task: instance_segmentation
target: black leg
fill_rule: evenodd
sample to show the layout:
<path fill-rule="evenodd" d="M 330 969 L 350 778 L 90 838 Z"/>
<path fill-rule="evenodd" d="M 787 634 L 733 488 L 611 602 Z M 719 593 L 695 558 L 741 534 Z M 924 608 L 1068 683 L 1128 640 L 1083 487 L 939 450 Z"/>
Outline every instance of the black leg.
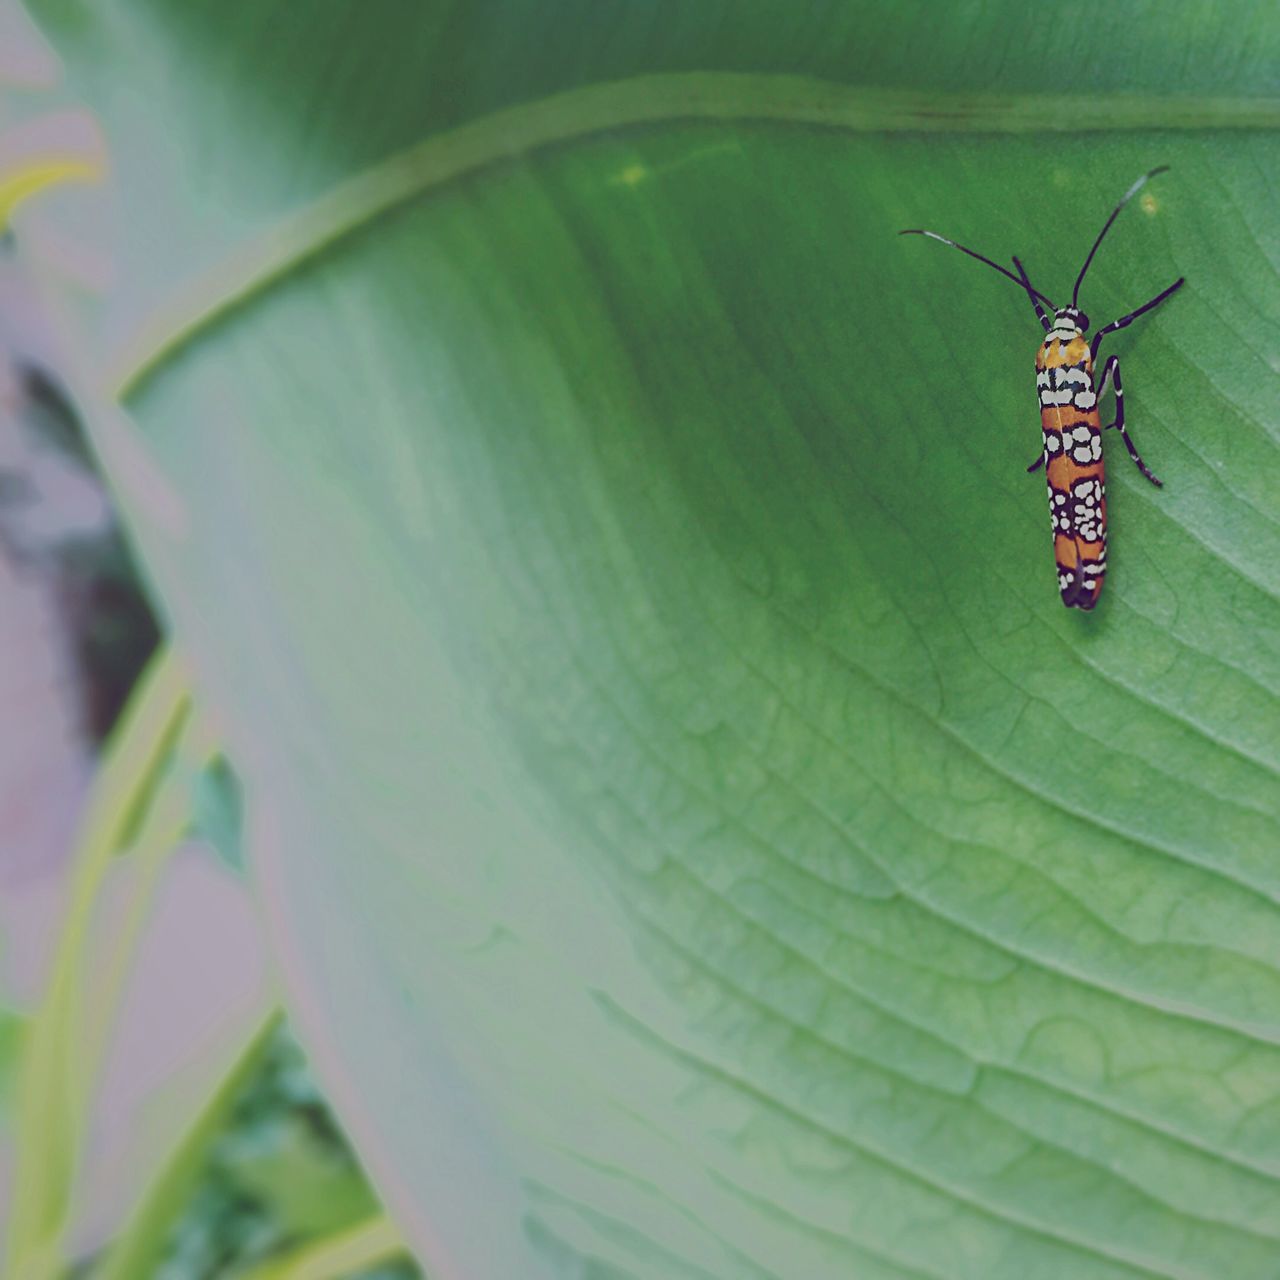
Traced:
<path fill-rule="evenodd" d="M 1030 465 L 1026 469 L 1028 473 L 1033 473 L 1039 469 L 1045 463 L 1045 453 L 1042 451 L 1039 457 Z"/>
<path fill-rule="evenodd" d="M 1050 322 L 1041 306 L 1037 297 L 1033 291 L 1028 276 L 1016 255 L 1012 260 L 1031 301 L 1043 329 L 1047 332 L 1051 326 Z"/>
<path fill-rule="evenodd" d="M 1119 358 L 1113 355 L 1107 360 L 1102 377 L 1098 385 L 1097 395 L 1100 402 L 1109 381 L 1114 384 L 1115 392 L 1116 420 L 1107 426 L 1118 430 L 1130 456 L 1142 474 L 1155 486 L 1162 487 L 1162 482 L 1147 468 L 1125 428 L 1125 416 Z"/>
<path fill-rule="evenodd" d="M 1097 383 L 1095 389 L 1096 396 L 1095 405 L 1100 407 L 1109 383 L 1114 382 L 1116 390 L 1117 410 L 1117 421 L 1123 423 L 1122 390 L 1119 375 L 1119 358 L 1113 355 L 1108 358 L 1105 364 L 1101 378 Z"/>
<path fill-rule="evenodd" d="M 1128 326 L 1137 318 L 1154 308 L 1175 292 L 1185 281 L 1184 276 L 1179 279 L 1151 300 L 1127 315 L 1103 327 L 1096 332 L 1091 343 L 1091 357 L 1096 364 L 1100 342 L 1105 335 Z"/>

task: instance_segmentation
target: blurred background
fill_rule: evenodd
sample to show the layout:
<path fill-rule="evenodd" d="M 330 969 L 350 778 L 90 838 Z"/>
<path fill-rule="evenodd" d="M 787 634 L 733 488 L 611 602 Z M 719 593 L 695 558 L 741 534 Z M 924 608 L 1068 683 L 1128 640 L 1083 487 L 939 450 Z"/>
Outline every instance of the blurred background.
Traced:
<path fill-rule="evenodd" d="M 247 1275 L 360 1275 L 372 1280 L 399 1280 L 420 1274 L 400 1246 L 277 1008 L 261 927 L 242 882 L 237 781 L 219 754 L 166 765 L 179 777 L 180 834 L 145 868 L 132 856 L 115 856 L 94 887 L 92 910 L 76 917 L 77 871 L 83 874 L 88 814 L 121 716 L 157 649 L 160 628 L 62 375 L 62 356 L 34 284 L 22 269 L 8 214 L 47 184 L 98 177 L 102 147 L 91 118 L 50 104 L 59 84 L 56 61 L 16 4 L 0 0 L 0 1236 L 47 1134 L 32 1132 L 19 1156 L 20 1054 L 62 961 L 77 968 L 100 1056 L 83 1080 L 83 1143 L 68 1177 L 67 1217 L 60 1232 L 75 1275 L 91 1268 L 148 1193 L 169 1181 L 183 1201 L 143 1273 L 175 1280 Z M 208 1129 L 191 1145 L 191 1123 L 231 1071 L 234 1085 Z M 101 268 L 68 246 L 51 247 L 60 269 L 92 276 Z M 261 1027 L 268 1028 L 246 1072 L 232 1070 Z"/>

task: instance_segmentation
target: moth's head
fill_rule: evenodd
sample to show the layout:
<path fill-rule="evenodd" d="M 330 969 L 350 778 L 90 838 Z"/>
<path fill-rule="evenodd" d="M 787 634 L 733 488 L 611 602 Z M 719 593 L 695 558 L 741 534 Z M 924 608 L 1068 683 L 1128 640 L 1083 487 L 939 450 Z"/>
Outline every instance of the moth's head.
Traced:
<path fill-rule="evenodd" d="M 1061 329 L 1068 328 L 1076 330 L 1083 334 L 1087 332 L 1090 326 L 1090 322 L 1088 316 L 1075 306 L 1069 306 L 1056 310 L 1055 315 L 1055 327 Z"/>

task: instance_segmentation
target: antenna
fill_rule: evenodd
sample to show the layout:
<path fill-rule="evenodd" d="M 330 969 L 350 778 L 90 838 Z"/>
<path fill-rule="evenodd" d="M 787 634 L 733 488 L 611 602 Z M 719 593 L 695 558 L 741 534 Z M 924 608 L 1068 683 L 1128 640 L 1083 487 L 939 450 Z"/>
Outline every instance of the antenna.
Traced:
<path fill-rule="evenodd" d="M 1135 182 L 1113 210 L 1092 246 L 1076 281 L 1072 297 L 1072 305 L 1076 306 L 1079 292 L 1087 271 L 1104 237 L 1119 214 L 1127 204 L 1150 179 L 1168 170 L 1170 166 L 1162 165 L 1146 173 Z"/>
<path fill-rule="evenodd" d="M 1021 279 L 988 258 L 933 231 L 921 229 L 904 229 L 898 234 L 916 234 L 928 237 L 950 246 L 984 263 L 1014 282 L 1021 289 L 1025 288 L 1028 292 L 1045 303 L 1048 307 L 1056 312 L 1057 308 L 1046 296 L 1033 288 L 1027 280 Z"/>
<path fill-rule="evenodd" d="M 1032 304 L 1038 319 L 1044 329 L 1048 331 L 1051 327 L 1044 311 L 1034 295 L 1025 268 L 1016 255 L 1011 259 L 1019 274 L 1019 279 L 1028 292 L 1028 296 Z"/>

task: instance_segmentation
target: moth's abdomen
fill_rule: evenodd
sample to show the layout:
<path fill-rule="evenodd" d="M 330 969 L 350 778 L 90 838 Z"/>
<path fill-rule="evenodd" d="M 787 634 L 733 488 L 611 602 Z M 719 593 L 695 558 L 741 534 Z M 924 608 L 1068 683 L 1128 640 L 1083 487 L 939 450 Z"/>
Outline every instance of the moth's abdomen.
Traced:
<path fill-rule="evenodd" d="M 1037 354 L 1037 387 L 1040 402 L 1048 494 L 1060 594 L 1066 606 L 1090 610 L 1097 604 L 1106 570 L 1106 505 L 1100 422 L 1089 347 L 1079 334 L 1066 342 L 1054 336 L 1041 345 Z"/>

